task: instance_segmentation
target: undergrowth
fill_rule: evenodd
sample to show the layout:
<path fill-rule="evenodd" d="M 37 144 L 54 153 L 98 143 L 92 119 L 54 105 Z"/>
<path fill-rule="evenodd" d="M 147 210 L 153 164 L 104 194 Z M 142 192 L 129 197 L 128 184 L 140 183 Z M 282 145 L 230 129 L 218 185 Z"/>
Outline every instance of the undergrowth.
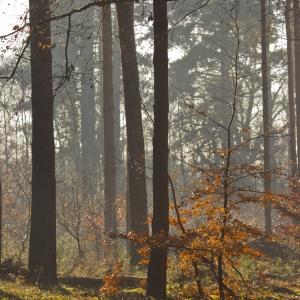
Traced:
<path fill-rule="evenodd" d="M 40 290 L 37 286 L 29 285 L 20 277 L 16 278 L 12 276 L 0 281 L 0 299 L 15 299 L 19 300 L 28 299 L 38 300 L 55 299 L 59 300 L 70 299 L 89 299 L 114 300 L 128 299 L 132 300 L 147 299 L 145 295 L 145 286 L 141 285 L 140 287 L 132 288 L 119 288 L 117 293 L 112 293 L 105 295 L 101 292 L 100 288 L 92 289 L 76 287 L 72 287 L 67 285 L 61 285 L 50 290 Z M 299 262 L 294 260 L 284 261 L 279 258 L 270 258 L 252 259 L 246 258 L 241 261 L 240 269 L 245 279 L 249 284 L 249 286 L 255 286 L 257 289 L 264 290 L 268 296 L 264 298 L 269 300 L 274 299 L 300 299 L 300 276 L 294 279 L 282 280 L 279 278 L 268 278 L 263 275 L 267 273 L 288 274 L 298 273 L 299 269 Z M 168 299 L 182 300 L 185 299 L 195 299 L 195 295 L 191 292 L 191 287 L 193 283 L 193 279 L 183 275 L 180 270 L 174 256 L 169 265 L 168 278 L 169 283 L 167 287 Z M 212 285 L 210 278 L 211 274 L 203 270 L 201 274 L 204 283 L 208 285 Z M 241 299 L 262 299 L 260 298 L 248 298 L 247 292 L 239 295 Z M 133 276 L 134 271 L 126 267 L 121 273 L 127 275 L 129 270 Z M 138 273 L 142 272 L 138 269 Z"/>

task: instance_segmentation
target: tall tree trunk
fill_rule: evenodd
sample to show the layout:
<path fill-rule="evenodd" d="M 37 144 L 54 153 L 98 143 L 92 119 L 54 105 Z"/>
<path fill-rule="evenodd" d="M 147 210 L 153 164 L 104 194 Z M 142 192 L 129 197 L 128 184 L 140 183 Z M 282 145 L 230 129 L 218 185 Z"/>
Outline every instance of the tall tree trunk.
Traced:
<path fill-rule="evenodd" d="M 0 179 L 0 263 L 2 260 L 2 214 L 3 216 L 2 211 L 3 206 L 2 195 L 2 182 Z"/>
<path fill-rule="evenodd" d="M 167 238 L 169 229 L 169 207 L 168 184 L 168 113 L 169 109 L 168 94 L 168 31 L 167 4 L 167 0 L 154 0 L 153 4 L 154 18 L 154 55 L 153 59 L 154 67 L 154 126 L 153 149 L 153 210 L 152 231 L 153 235 L 162 234 Z M 147 292 L 147 296 L 152 296 L 161 299 L 166 299 L 166 280 L 167 258 L 168 247 L 152 247 L 150 253 L 150 259 L 148 267 Z"/>
<path fill-rule="evenodd" d="M 114 115 L 113 92 L 112 54 L 112 37 L 111 14 L 111 8 L 109 4 L 103 8 L 102 21 L 102 32 L 103 54 L 103 106 L 104 128 L 104 161 L 105 167 L 104 171 L 105 183 L 105 207 L 104 211 L 105 223 L 105 231 L 108 232 L 112 230 L 116 231 L 117 229 L 115 204 L 116 192 L 116 178 L 115 155 L 114 132 Z"/>
<path fill-rule="evenodd" d="M 114 129 L 115 147 L 116 163 L 116 193 L 117 197 L 124 192 L 122 190 L 121 177 L 121 173 L 122 165 L 121 163 L 122 159 L 120 137 L 120 111 L 121 99 L 123 95 L 123 91 L 121 88 L 121 62 L 119 42 L 117 39 L 113 44 L 113 76 L 114 98 L 114 120 L 115 124 Z M 113 34 L 114 38 L 118 36 L 117 19 L 117 13 L 115 10 L 114 20 L 113 24 L 115 24 Z"/>
<path fill-rule="evenodd" d="M 262 64 L 262 82 L 263 104 L 263 122 L 264 136 L 263 140 L 264 144 L 264 172 L 268 173 L 270 166 L 270 138 L 268 132 L 270 129 L 269 104 L 269 97 L 268 74 L 268 66 L 267 62 L 268 44 L 267 39 L 268 39 L 267 35 L 266 16 L 266 7 L 265 9 L 266 0 L 261 0 L 261 32 Z M 271 211 L 271 204 L 265 206 L 265 228 L 266 232 L 272 232 Z M 270 179 L 266 178 L 264 180 L 264 191 L 267 193 L 270 189 Z"/>
<path fill-rule="evenodd" d="M 183 128 L 183 115 L 182 110 L 179 103 L 179 97 L 177 97 L 177 101 L 178 119 L 178 125 L 180 149 L 180 156 L 181 174 L 181 189 L 187 188 L 185 187 L 187 186 L 186 181 L 185 169 L 184 160 L 184 151 L 183 153 L 184 144 L 182 136 Z"/>
<path fill-rule="evenodd" d="M 31 220 L 31 226 L 29 250 L 29 264 L 30 274 L 33 279 L 38 281 L 40 286 L 51 286 L 57 284 L 56 265 L 56 191 L 55 168 L 55 157 L 53 123 L 53 103 L 52 68 L 51 39 L 50 22 L 44 22 L 39 24 L 40 21 L 50 16 L 49 0 L 29 0 L 30 11 L 31 35 L 31 57 L 32 103 L 32 193 Z"/>
<path fill-rule="evenodd" d="M 294 87 L 294 71 L 293 56 L 292 37 L 291 28 L 292 24 L 291 5 L 291 0 L 286 0 L 286 8 L 285 12 L 286 26 L 287 44 L 288 74 L 288 96 L 289 114 L 290 132 L 289 130 L 290 138 L 290 161 L 292 161 L 291 176 L 295 176 L 297 172 L 297 165 L 296 142 L 296 134 L 295 111 Z"/>
<path fill-rule="evenodd" d="M 54 127 L 55 133 L 54 133 L 57 139 L 58 143 L 58 147 L 59 149 L 57 154 L 56 155 L 56 163 L 60 164 L 59 165 L 59 172 L 55 174 L 58 175 L 60 180 L 64 181 L 66 176 L 65 177 L 66 169 L 66 151 L 64 147 L 60 130 L 61 127 L 59 125 L 57 114 L 56 115 L 58 105 L 55 105 L 56 102 L 54 98 Z M 24 131 L 26 135 L 26 131 L 24 129 Z"/>
<path fill-rule="evenodd" d="M 87 83 L 82 83 L 81 108 L 81 134 L 82 156 L 82 166 L 83 196 L 83 200 L 87 201 L 88 200 L 93 203 L 93 199 L 96 191 L 96 184 L 95 182 L 97 173 L 96 169 L 95 138 L 95 110 L 94 93 L 94 89 L 93 84 Z"/>
<path fill-rule="evenodd" d="M 125 100 L 126 123 L 127 135 L 127 148 L 128 192 L 127 205 L 129 205 L 130 213 L 130 229 L 138 233 L 142 233 L 149 229 L 146 223 L 147 215 L 147 198 L 146 187 L 145 164 L 145 154 L 141 108 L 141 102 L 139 90 L 139 79 L 136 54 L 136 50 L 134 34 L 134 2 L 123 2 L 116 4 L 118 17 L 119 32 L 121 52 L 121 56 L 123 73 L 123 80 Z M 130 252 L 130 261 L 131 265 L 136 265 L 140 262 L 141 258 L 137 252 L 138 246 L 131 245 Z"/>
<path fill-rule="evenodd" d="M 82 168 L 82 193 L 84 201 L 93 202 L 96 191 L 97 166 L 96 161 L 96 155 L 95 151 L 96 147 L 96 137 L 95 124 L 96 120 L 95 111 L 95 100 L 94 71 L 93 64 L 94 66 L 93 42 L 93 33 L 90 33 L 92 38 L 85 40 L 85 45 L 84 52 L 87 53 L 83 56 L 82 66 L 83 76 L 81 84 L 81 95 L 80 99 L 81 111 L 81 134 L 82 156 L 81 166 Z M 89 73 L 86 69 L 92 70 Z"/>
<path fill-rule="evenodd" d="M 300 126 L 299 122 L 300 116 L 300 13 L 299 0 L 293 0 L 294 23 L 294 36 L 295 44 L 294 42 L 295 74 L 296 100 L 295 98 L 296 104 L 296 109 L 297 131 L 297 147 L 298 151 L 297 155 L 298 161 L 297 165 L 298 177 L 300 173 L 300 150 L 299 152 L 300 146 Z"/>
<path fill-rule="evenodd" d="M 103 185 L 103 180 L 104 176 L 103 172 L 104 168 L 104 131 L 103 108 L 103 93 L 102 89 L 103 85 L 103 72 L 99 72 L 98 84 L 99 84 L 98 88 L 99 92 L 99 102 L 96 104 L 99 108 L 99 112 L 97 118 L 98 122 L 96 130 L 97 134 L 97 146 L 98 158 L 97 156 L 98 164 L 98 173 L 99 193 L 99 202 L 102 203 L 103 193 L 104 190 Z M 99 49 L 99 61 L 102 69 L 103 67 L 103 52 L 102 37 L 100 42 Z M 100 18 L 101 19 L 102 17 L 102 11 L 101 9 Z"/>
<path fill-rule="evenodd" d="M 115 93 L 114 94 L 114 120 L 115 124 L 114 129 L 115 149 L 116 161 L 116 192 L 117 196 L 121 194 L 121 181 L 120 183 L 121 175 L 121 170 L 122 166 L 121 161 L 121 150 L 120 145 L 121 147 L 120 138 L 120 107 L 121 103 L 120 98 L 121 97 L 120 90 L 120 80 L 121 82 L 120 73 L 120 63 L 119 54 L 115 54 L 114 57 L 113 69 L 114 71 L 114 81 L 113 81 Z"/>

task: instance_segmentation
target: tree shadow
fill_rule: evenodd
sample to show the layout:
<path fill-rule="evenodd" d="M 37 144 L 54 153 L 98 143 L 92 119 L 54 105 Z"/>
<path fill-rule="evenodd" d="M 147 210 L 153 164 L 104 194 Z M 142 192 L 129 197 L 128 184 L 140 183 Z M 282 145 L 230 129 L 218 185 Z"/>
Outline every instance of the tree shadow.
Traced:
<path fill-rule="evenodd" d="M 72 294 L 69 290 L 60 285 L 59 285 L 55 287 L 54 291 L 59 293 L 63 295 L 68 295 Z"/>
<path fill-rule="evenodd" d="M 55 294 L 64 295 L 68 295 L 72 294 L 69 290 L 60 285 L 56 285 L 58 286 L 50 286 L 52 287 L 45 286 L 41 286 L 40 289 L 42 290 L 46 290 L 51 292 Z"/>

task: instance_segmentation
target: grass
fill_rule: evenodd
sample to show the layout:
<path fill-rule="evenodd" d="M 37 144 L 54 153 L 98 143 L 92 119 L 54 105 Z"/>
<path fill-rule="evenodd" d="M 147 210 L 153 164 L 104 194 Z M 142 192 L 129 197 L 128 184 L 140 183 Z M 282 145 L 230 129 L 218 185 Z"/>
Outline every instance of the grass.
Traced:
<path fill-rule="evenodd" d="M 31 285 L 26 283 L 21 279 L 17 279 L 14 282 L 1 280 L 0 283 L 0 299 L 15 299 L 19 300 L 23 299 L 38 300 L 55 299 L 59 300 L 76 299 L 99 299 L 98 295 L 92 290 L 82 289 L 78 289 L 65 286 L 59 286 L 54 288 L 50 290 L 41 290 L 36 286 Z"/>
<path fill-rule="evenodd" d="M 36 286 L 28 284 L 22 279 L 16 279 L 13 281 L 0 280 L 0 299 L 31 300 L 66 300 L 85 299 L 89 300 L 108 299 L 145 299 L 145 293 L 144 289 L 140 288 L 130 289 L 126 289 L 122 290 L 119 294 L 109 298 L 101 296 L 98 290 L 85 288 L 75 287 L 71 287 L 64 285 L 59 286 L 54 288 L 50 290 L 41 290 Z"/>
<path fill-rule="evenodd" d="M 146 299 L 144 287 L 121 289 L 118 294 L 107 297 L 101 296 L 99 289 L 92 289 L 62 285 L 49 290 L 41 290 L 37 287 L 26 283 L 22 278 L 12 276 L 4 280 L 0 280 L 0 299 L 28 299 L 32 300 L 55 299 L 59 300 L 70 299 L 90 299 L 113 300 L 128 299 L 133 300 Z M 261 274 L 271 272 L 282 274 L 293 273 L 299 271 L 300 263 L 294 260 L 288 263 L 279 259 L 268 259 L 264 258 L 256 261 L 247 259 L 243 260 L 240 269 L 244 276 L 245 280 L 249 283 L 249 287 L 253 289 L 269 291 L 268 297 L 263 298 L 268 300 L 275 299 L 300 299 L 300 278 L 292 280 L 286 280 L 263 278 L 263 276 L 258 276 L 257 270 L 259 269 Z M 187 278 L 184 284 L 180 280 L 178 270 L 174 267 L 169 269 L 169 283 L 167 287 L 168 299 L 180 300 L 187 299 L 194 299 L 190 289 L 193 283 L 193 278 Z M 210 276 L 203 273 L 203 279 L 205 284 L 213 288 Z M 241 299 L 249 299 L 246 289 L 244 294 L 240 294 Z M 263 299 L 255 297 L 251 299 Z M 134 272 L 138 270 L 130 270 Z"/>

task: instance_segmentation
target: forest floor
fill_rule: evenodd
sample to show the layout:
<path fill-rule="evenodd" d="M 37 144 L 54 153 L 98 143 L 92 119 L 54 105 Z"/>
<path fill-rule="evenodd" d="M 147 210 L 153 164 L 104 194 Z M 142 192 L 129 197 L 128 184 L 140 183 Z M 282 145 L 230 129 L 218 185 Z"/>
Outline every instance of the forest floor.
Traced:
<path fill-rule="evenodd" d="M 95 300 L 98 299 L 145 299 L 144 293 L 145 293 L 143 289 L 124 290 L 116 296 L 112 297 L 101 297 L 99 290 L 95 289 L 82 288 L 78 287 L 72 287 L 65 285 L 61 285 L 54 288 L 50 290 L 41 290 L 36 286 L 31 285 L 24 282 L 24 280 L 18 279 L 14 280 L 0 280 L 0 299 L 32 300 L 41 300 L 56 299 L 54 300 L 81 299 Z"/>
<path fill-rule="evenodd" d="M 142 288 L 128 289 L 122 289 L 118 294 L 108 297 L 102 297 L 98 289 L 92 289 L 76 287 L 72 287 L 65 285 L 61 285 L 50 290 L 41 290 L 36 286 L 30 285 L 24 282 L 24 280 L 12 278 L 12 280 L 0 280 L 0 299 L 35 300 L 43 300 L 54 299 L 58 300 L 77 299 L 88 299 L 92 300 L 105 299 L 124 300 L 129 299 L 133 300 L 136 299 L 147 299 L 145 295 L 145 290 Z M 286 282 L 276 279 L 270 279 L 265 282 L 265 286 L 271 291 L 270 297 L 264 299 L 276 299 L 280 300 L 289 299 L 300 299 L 300 280 L 292 282 L 290 281 Z M 168 288 L 168 299 L 175 299 L 179 300 L 188 299 L 196 299 L 192 297 L 181 293 L 176 293 L 174 288 Z M 248 299 L 242 297 L 239 299 Z M 215 299 L 214 297 L 210 299 Z"/>
<path fill-rule="evenodd" d="M 287 262 L 277 258 L 271 259 L 262 259 L 257 261 L 244 259 L 239 267 L 246 281 L 249 285 L 248 289 L 254 291 L 269 291 L 268 296 L 263 298 L 254 296 L 257 292 L 251 293 L 252 297 L 248 295 L 247 288 L 244 289 L 244 293 L 240 293 L 238 299 L 277 300 L 300 299 L 300 262 L 298 259 Z M 83 286 L 75 285 L 62 284 L 50 290 L 42 290 L 31 284 L 26 283 L 25 277 L 9 274 L 4 278 L 0 279 L 0 299 L 35 300 L 58 299 L 56 300 L 73 299 L 100 299 L 106 300 L 110 299 L 117 300 L 122 300 L 147 299 L 145 295 L 145 288 L 138 283 L 130 286 L 138 286 L 135 288 L 118 287 L 117 292 L 108 297 L 101 294 L 100 286 L 94 285 L 94 288 L 84 288 Z M 182 300 L 185 299 L 196 299 L 192 295 L 189 288 L 193 285 L 193 278 L 186 277 L 184 281 L 179 280 L 180 275 L 177 270 L 170 268 L 168 272 L 169 276 L 168 280 L 170 284 L 167 286 L 168 299 Z M 210 276 L 204 274 L 203 283 L 207 286 L 217 286 L 210 281 Z M 219 299 L 216 296 L 210 295 L 209 299 Z"/>

